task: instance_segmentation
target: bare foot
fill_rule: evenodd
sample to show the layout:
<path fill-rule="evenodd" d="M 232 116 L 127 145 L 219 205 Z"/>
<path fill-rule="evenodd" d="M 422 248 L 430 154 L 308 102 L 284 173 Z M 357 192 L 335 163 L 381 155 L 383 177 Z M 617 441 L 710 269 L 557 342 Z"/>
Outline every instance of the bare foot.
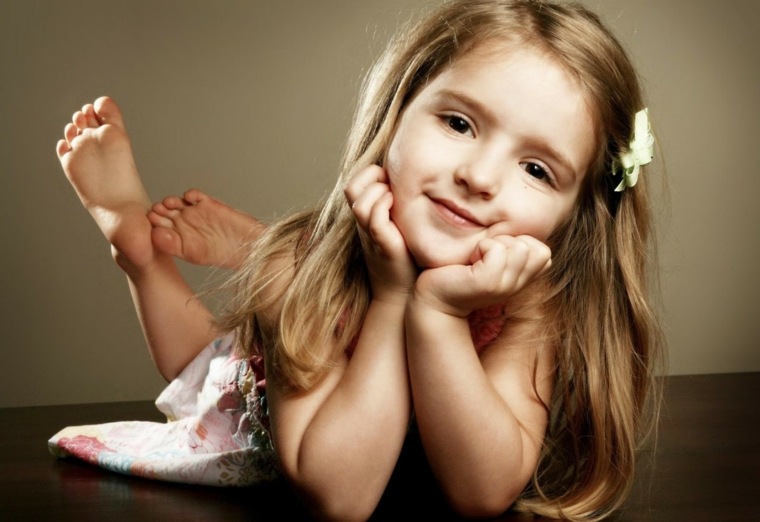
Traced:
<path fill-rule="evenodd" d="M 72 122 L 65 126 L 64 138 L 57 143 L 57 153 L 65 173 L 80 199 L 112 246 L 114 257 L 125 270 L 140 269 L 152 261 L 154 252 L 151 240 L 151 225 L 147 218 L 150 202 L 136 168 L 128 136 L 125 129 L 120 109 L 110 98 L 102 97 L 73 114 Z"/>
<path fill-rule="evenodd" d="M 154 227 L 152 235 L 153 243 L 158 250 L 195 264 L 236 269 L 241 265 L 247 254 L 247 246 L 264 232 L 267 226 L 247 214 L 226 205 L 196 189 L 190 189 L 181 196 L 169 196 L 159 203 L 154 204 L 148 218 Z"/>

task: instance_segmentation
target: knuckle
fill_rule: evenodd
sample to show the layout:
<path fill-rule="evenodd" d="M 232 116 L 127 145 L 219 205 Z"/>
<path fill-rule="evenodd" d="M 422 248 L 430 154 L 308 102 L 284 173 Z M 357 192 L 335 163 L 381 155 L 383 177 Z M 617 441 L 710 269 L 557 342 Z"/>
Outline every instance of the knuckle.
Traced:
<path fill-rule="evenodd" d="M 349 184 L 344 187 L 343 192 L 344 196 L 347 200 L 349 203 L 353 203 L 354 201 L 352 185 L 350 184 Z"/>
<path fill-rule="evenodd" d="M 384 230 L 381 225 L 374 221 L 370 221 L 367 227 L 369 234 L 374 238 L 382 236 Z"/>
<path fill-rule="evenodd" d="M 513 252 L 518 255 L 527 257 L 531 251 L 531 247 L 526 241 L 522 240 L 518 240 L 512 247 Z"/>

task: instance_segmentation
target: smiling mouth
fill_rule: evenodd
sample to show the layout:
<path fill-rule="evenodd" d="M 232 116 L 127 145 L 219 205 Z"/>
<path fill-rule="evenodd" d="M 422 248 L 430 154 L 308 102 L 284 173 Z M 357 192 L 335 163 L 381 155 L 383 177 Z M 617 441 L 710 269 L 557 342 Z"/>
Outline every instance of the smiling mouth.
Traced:
<path fill-rule="evenodd" d="M 474 216 L 464 209 L 459 207 L 452 202 L 447 200 L 431 198 L 438 213 L 444 220 L 456 226 L 466 228 L 483 228 L 485 225 L 477 220 Z"/>

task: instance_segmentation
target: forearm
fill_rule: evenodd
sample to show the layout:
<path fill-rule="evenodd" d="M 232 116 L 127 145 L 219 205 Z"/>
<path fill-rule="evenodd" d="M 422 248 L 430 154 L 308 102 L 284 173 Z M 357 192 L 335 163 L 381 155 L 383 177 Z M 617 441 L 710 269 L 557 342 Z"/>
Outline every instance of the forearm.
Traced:
<path fill-rule="evenodd" d="M 369 308 L 352 357 L 333 389 L 324 399 L 304 429 L 295 453 L 291 453 L 290 475 L 299 490 L 309 499 L 318 512 L 341 518 L 349 516 L 345 509 L 355 510 L 369 517 L 383 492 L 397 461 L 407 429 L 410 415 L 410 401 L 403 332 L 403 305 L 373 301 Z"/>
<path fill-rule="evenodd" d="M 523 433 L 517 419 L 504 399 L 497 391 L 484 370 L 473 346 L 467 319 L 444 314 L 412 299 L 406 313 L 407 354 L 415 413 L 425 451 L 433 471 L 447 496 L 455 507 L 465 515 L 496 515 L 510 505 L 525 485 L 530 475 L 525 465 Z"/>
<path fill-rule="evenodd" d="M 185 367 L 217 334 L 213 327 L 211 314 L 187 284 L 174 263 L 171 257 L 159 254 L 151 264 L 138 272 L 128 270 L 127 277 L 134 305 L 152 358 L 161 375 L 168 380 L 173 380 Z"/>

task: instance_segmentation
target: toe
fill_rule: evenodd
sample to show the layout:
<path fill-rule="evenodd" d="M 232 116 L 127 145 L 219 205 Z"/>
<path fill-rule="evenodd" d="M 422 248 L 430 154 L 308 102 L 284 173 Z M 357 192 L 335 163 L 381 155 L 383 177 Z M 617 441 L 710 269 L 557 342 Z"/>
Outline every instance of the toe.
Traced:
<path fill-rule="evenodd" d="M 174 210 L 183 210 L 186 206 L 185 201 L 181 198 L 177 196 L 168 196 L 161 202 L 169 211 Z"/>
<path fill-rule="evenodd" d="M 111 124 L 119 127 L 124 128 L 123 120 L 121 111 L 117 104 L 109 97 L 100 97 L 94 103 L 94 112 L 97 119 L 100 124 Z"/>
<path fill-rule="evenodd" d="M 71 145 L 72 140 L 77 136 L 78 130 L 75 124 L 71 123 L 67 124 L 64 130 L 64 137 L 67 142 Z"/>
<path fill-rule="evenodd" d="M 62 158 L 65 154 L 71 150 L 69 144 L 66 140 L 60 139 L 62 140 L 59 140 L 56 147 L 56 151 L 59 158 Z"/>
<path fill-rule="evenodd" d="M 152 204 L 151 211 L 162 217 L 172 218 L 176 216 L 179 212 L 179 211 L 168 207 L 162 202 Z"/>
<path fill-rule="evenodd" d="M 193 188 L 188 190 L 183 194 L 183 198 L 185 202 L 191 205 L 194 205 L 198 203 L 202 200 L 208 197 L 201 191 L 197 189 Z"/>
<path fill-rule="evenodd" d="M 182 252 L 181 239 L 177 232 L 171 229 L 159 227 L 152 229 L 151 238 L 154 246 L 161 252 L 174 256 L 181 256 Z"/>
<path fill-rule="evenodd" d="M 154 227 L 173 228 L 173 221 L 165 215 L 155 210 L 155 204 L 152 211 L 148 213 L 147 217 L 150 222 Z"/>
<path fill-rule="evenodd" d="M 85 118 L 86 125 L 91 128 L 95 128 L 99 126 L 98 121 L 96 117 L 94 108 L 92 104 L 87 104 L 82 108 L 82 112 Z"/>
<path fill-rule="evenodd" d="M 87 128 L 87 119 L 81 111 L 78 111 L 73 115 L 72 120 L 73 124 L 80 130 Z"/>
<path fill-rule="evenodd" d="M 154 203 L 151 207 L 151 212 L 157 213 L 158 214 L 162 216 L 166 215 L 168 213 L 168 209 L 164 206 L 162 202 L 156 202 L 158 203 Z"/>

